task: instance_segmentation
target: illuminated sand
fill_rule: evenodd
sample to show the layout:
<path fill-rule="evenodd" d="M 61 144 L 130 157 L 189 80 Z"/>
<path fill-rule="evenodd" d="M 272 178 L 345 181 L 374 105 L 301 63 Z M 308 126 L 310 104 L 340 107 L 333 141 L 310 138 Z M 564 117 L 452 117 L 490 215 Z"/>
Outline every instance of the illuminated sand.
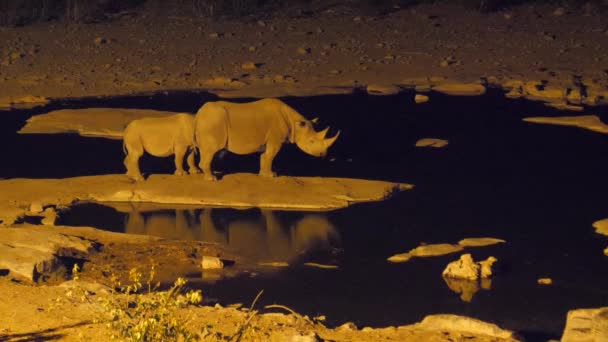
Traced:
<path fill-rule="evenodd" d="M 523 119 L 523 121 L 536 123 L 578 127 L 579 128 L 587 129 L 599 133 L 608 134 L 608 126 L 601 121 L 598 116 L 592 115 L 584 115 L 580 116 L 573 116 L 551 117 L 528 117 Z"/>
<path fill-rule="evenodd" d="M 378 201 L 386 198 L 396 192 L 413 188 L 408 184 L 354 179 L 307 177 L 288 177 L 266 178 L 251 174 L 231 174 L 216 182 L 205 181 L 201 175 L 185 176 L 161 175 L 152 175 L 146 182 L 133 183 L 124 175 L 111 175 L 79 177 L 62 179 L 13 179 L 0 181 L 0 219 L 6 224 L 25 214 L 32 203 L 44 205 L 68 205 L 75 201 L 124 202 L 142 202 L 239 207 L 253 207 L 310 210 L 325 210 L 341 208 L 356 202 Z"/>
<path fill-rule="evenodd" d="M 23 128 L 17 132 L 21 134 L 76 133 L 83 136 L 88 136 L 103 137 L 113 139 L 122 139 L 124 128 L 133 120 L 145 117 L 163 117 L 177 114 L 177 112 L 173 112 L 139 109 L 107 108 L 88 108 L 84 109 L 67 109 L 52 111 L 48 113 L 31 117 Z"/>

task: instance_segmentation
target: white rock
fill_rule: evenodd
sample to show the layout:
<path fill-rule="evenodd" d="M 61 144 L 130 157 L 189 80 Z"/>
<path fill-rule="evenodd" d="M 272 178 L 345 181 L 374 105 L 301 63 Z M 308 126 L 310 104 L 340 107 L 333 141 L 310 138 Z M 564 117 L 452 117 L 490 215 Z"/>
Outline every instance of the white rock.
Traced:
<path fill-rule="evenodd" d="M 446 140 L 434 138 L 423 138 L 418 140 L 415 144 L 416 147 L 429 147 L 440 148 L 445 146 L 448 145 L 448 141 Z"/>
<path fill-rule="evenodd" d="M 462 254 L 459 259 L 448 264 L 444 270 L 442 274 L 443 277 L 476 280 L 480 277 L 480 265 L 474 262 L 470 254 Z"/>
<path fill-rule="evenodd" d="M 43 215 L 44 216 L 40 223 L 43 225 L 50 226 L 54 226 L 57 218 L 57 214 L 53 207 L 49 207 L 44 210 Z"/>
<path fill-rule="evenodd" d="M 514 341 L 519 341 L 519 340 L 512 331 L 502 329 L 496 325 L 472 318 L 468 317 L 448 314 L 428 315 L 421 322 L 414 325 L 415 327 L 426 330 L 438 331 L 455 331 L 467 333 L 474 335 L 482 335 Z"/>
<path fill-rule="evenodd" d="M 551 285 L 553 282 L 554 281 L 550 278 L 539 278 L 537 281 L 538 284 L 541 285 Z"/>
<path fill-rule="evenodd" d="M 595 228 L 596 232 L 597 233 L 603 235 L 608 236 L 608 218 L 600 220 L 594 222 L 592 225 Z"/>
<path fill-rule="evenodd" d="M 480 265 L 480 274 L 481 278 L 489 278 L 492 274 L 492 266 L 497 260 L 495 257 L 491 256 L 484 260 L 477 263 Z"/>
<path fill-rule="evenodd" d="M 463 96 L 475 96 L 482 95 L 486 92 L 486 88 L 483 85 L 475 83 L 447 83 L 443 84 L 440 84 L 433 87 L 431 89 L 448 95 Z"/>
<path fill-rule="evenodd" d="M 43 207 L 41 203 L 36 202 L 32 202 L 29 207 L 29 212 L 32 213 L 39 213 L 43 211 Z"/>
<path fill-rule="evenodd" d="M 372 95 L 393 95 L 398 93 L 402 90 L 398 87 L 393 85 L 371 84 L 366 87 L 367 92 Z"/>
<path fill-rule="evenodd" d="M 591 309 L 579 309 L 568 311 L 566 324 L 561 341 L 564 342 L 601 342 L 608 341 L 608 307 L 601 307 L 603 308 Z"/>
<path fill-rule="evenodd" d="M 201 266 L 203 270 L 223 269 L 224 265 L 222 261 L 219 258 L 211 256 L 204 256 L 202 257 Z"/>
<path fill-rule="evenodd" d="M 479 247 L 492 245 L 500 243 L 505 243 L 506 241 L 502 239 L 485 237 L 481 237 L 479 238 L 467 238 L 463 239 L 458 242 L 458 245 L 465 247 Z"/>
<path fill-rule="evenodd" d="M 420 94 L 416 94 L 414 98 L 415 103 L 420 104 L 420 103 L 424 103 L 429 101 L 429 97 L 425 95 Z"/>
<path fill-rule="evenodd" d="M 523 121 L 536 123 L 560 125 L 577 127 L 587 129 L 596 132 L 601 133 L 608 134 L 608 125 L 604 124 L 597 116 L 593 115 L 583 115 L 581 116 L 574 116 L 552 117 L 528 117 L 523 119 Z"/>
<path fill-rule="evenodd" d="M 461 246 L 450 244 L 431 244 L 427 245 L 422 245 L 417 247 L 406 253 L 402 253 L 396 254 L 386 259 L 390 262 L 395 262 L 395 263 L 408 261 L 411 257 L 424 257 L 437 256 L 444 255 L 460 251 L 464 248 Z"/>

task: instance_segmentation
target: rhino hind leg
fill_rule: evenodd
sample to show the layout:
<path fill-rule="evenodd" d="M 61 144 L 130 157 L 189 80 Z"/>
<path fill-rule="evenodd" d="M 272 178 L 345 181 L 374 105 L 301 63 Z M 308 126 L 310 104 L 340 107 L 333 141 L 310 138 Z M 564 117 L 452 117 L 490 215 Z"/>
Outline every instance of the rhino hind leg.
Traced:
<path fill-rule="evenodd" d="M 187 159 L 188 171 L 189 174 L 197 174 L 201 173 L 201 170 L 196 166 L 195 161 L 195 149 L 193 149 L 186 153 L 188 153 Z"/>
<path fill-rule="evenodd" d="M 200 153 L 200 157 L 199 166 L 202 171 L 205 180 L 214 181 L 218 180 L 217 179 L 212 173 L 211 168 L 211 163 L 216 152 L 210 151 L 205 151 L 201 150 Z"/>
<path fill-rule="evenodd" d="M 126 175 L 130 178 L 136 181 L 143 181 L 144 179 L 140 171 L 139 166 L 139 159 L 143 153 L 139 155 L 131 151 L 129 151 L 123 162 L 127 170 Z"/>

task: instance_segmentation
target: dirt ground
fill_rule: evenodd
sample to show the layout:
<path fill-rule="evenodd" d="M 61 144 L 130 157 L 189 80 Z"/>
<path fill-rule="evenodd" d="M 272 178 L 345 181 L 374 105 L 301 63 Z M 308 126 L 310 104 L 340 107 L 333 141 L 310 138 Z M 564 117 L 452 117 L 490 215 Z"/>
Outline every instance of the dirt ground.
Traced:
<path fill-rule="evenodd" d="M 608 26 L 602 18 L 606 13 L 595 2 L 576 8 L 564 8 L 546 3 L 542 5 L 528 4 L 498 12 L 482 13 L 448 2 L 410 7 L 385 14 L 350 6 L 345 2 L 313 1 L 310 6 L 289 8 L 278 14 L 257 14 L 238 19 L 193 18 L 188 8 L 150 8 L 145 11 L 125 12 L 110 22 L 90 24 L 68 24 L 51 22 L 16 28 L 0 28 L 0 97 L 9 102 L 21 96 L 70 97 L 123 94 L 176 89 L 210 89 L 224 96 L 276 96 L 290 94 L 314 94 L 345 91 L 354 87 L 400 85 L 422 85 L 443 80 L 504 85 L 513 80 L 537 81 L 562 87 L 580 83 L 606 91 L 608 84 Z"/>
<path fill-rule="evenodd" d="M 492 13 L 482 13 L 444 2 L 401 9 L 383 15 L 351 7 L 339 2 L 314 2 L 306 8 L 289 8 L 280 15 L 260 14 L 238 19 L 192 18 L 187 9 L 159 8 L 123 13 L 110 22 L 87 24 L 51 22 L 16 28 L 0 27 L 0 97 L 6 106 L 28 95 L 55 98 L 126 94 L 155 91 L 186 89 L 210 90 L 222 96 L 261 96 L 306 95 L 348 91 L 368 86 L 382 91 L 393 86 L 422 86 L 430 82 L 451 81 L 504 85 L 511 81 L 533 81 L 564 87 L 585 83 L 605 92 L 608 88 L 608 25 L 601 9 L 592 4 L 576 8 L 560 8 L 556 5 L 526 5 Z M 112 334 L 105 325 L 89 323 L 97 317 L 95 305 L 71 300 L 55 301 L 65 297 L 65 288 L 51 285 L 32 286 L 0 276 L 0 341 L 41 340 L 108 340 Z M 460 333 L 443 329 L 427 330 L 416 328 L 356 329 L 329 330 L 297 315 L 275 317 L 260 315 L 256 320 L 258 335 L 251 335 L 251 340 L 286 340 L 313 332 L 320 339 L 335 341 L 413 341 L 496 340 L 478 333 Z M 150 257 L 145 244 L 137 246 L 117 244 L 106 246 L 105 252 L 93 256 L 83 274 L 83 279 L 104 282 L 107 273 L 102 264 L 124 271 Z M 246 311 L 199 306 L 193 310 L 198 317 L 193 324 L 211 324 L 228 335 L 247 318 Z M 189 251 L 204 247 L 166 244 L 161 249 L 189 264 L 196 263 Z M 294 332 L 290 338 L 283 335 L 286 331 Z M 169 259 L 160 262 L 171 266 Z"/>

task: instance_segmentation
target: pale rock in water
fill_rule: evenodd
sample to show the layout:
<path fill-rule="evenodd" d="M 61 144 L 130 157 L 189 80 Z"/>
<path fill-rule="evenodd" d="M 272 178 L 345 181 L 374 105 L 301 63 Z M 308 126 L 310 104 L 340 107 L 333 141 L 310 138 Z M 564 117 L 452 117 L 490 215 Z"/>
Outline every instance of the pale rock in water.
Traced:
<path fill-rule="evenodd" d="M 596 233 L 603 235 L 608 236 L 608 218 L 606 219 L 598 220 L 591 225 L 596 229 Z"/>
<path fill-rule="evenodd" d="M 54 226 L 57 218 L 57 214 L 53 207 L 47 207 L 43 212 L 43 219 L 41 220 L 41 224 L 49 226 Z"/>
<path fill-rule="evenodd" d="M 418 147 L 429 147 L 440 148 L 445 146 L 448 145 L 448 141 L 446 140 L 435 138 L 423 138 L 416 141 L 415 146 Z"/>
<path fill-rule="evenodd" d="M 399 262 L 405 262 L 414 257 L 420 257 L 437 256 L 449 254 L 460 251 L 464 248 L 458 245 L 448 244 L 442 243 L 444 244 L 437 244 L 423 245 L 419 246 L 412 250 L 406 253 L 402 253 L 398 254 L 392 256 L 387 259 L 390 262 L 398 263 Z"/>
<path fill-rule="evenodd" d="M 203 270 L 223 269 L 224 265 L 222 261 L 219 258 L 211 256 L 204 256 L 202 257 L 201 266 Z"/>
<path fill-rule="evenodd" d="M 490 337 L 503 339 L 509 341 L 522 341 L 511 331 L 502 329 L 496 325 L 468 317 L 449 314 L 427 315 L 421 322 L 414 325 L 415 327 L 424 330 L 439 331 L 457 331 L 474 335 L 485 335 Z"/>
<path fill-rule="evenodd" d="M 420 94 L 416 94 L 414 98 L 415 103 L 420 104 L 420 103 L 424 103 L 429 101 L 429 97 L 425 95 Z"/>
<path fill-rule="evenodd" d="M 567 315 L 567 319 L 561 341 L 564 342 L 601 342 L 608 341 L 608 307 L 601 307 L 603 308 L 587 309 L 578 309 L 569 311 Z"/>
<path fill-rule="evenodd" d="M 497 260 L 495 257 L 491 256 L 484 260 L 477 263 L 480 265 L 480 274 L 481 278 L 489 278 L 492 274 L 492 266 Z"/>
<path fill-rule="evenodd" d="M 480 275 L 480 265 L 474 261 L 469 253 L 461 255 L 459 259 L 448 264 L 444 270 L 442 274 L 443 277 L 452 278 L 456 278 L 473 280 L 477 280 Z"/>
<path fill-rule="evenodd" d="M 492 245 L 500 243 L 505 243 L 506 241 L 502 239 L 485 237 L 481 237 L 479 238 L 467 238 L 463 239 L 458 242 L 458 245 L 465 247 L 479 247 Z"/>

